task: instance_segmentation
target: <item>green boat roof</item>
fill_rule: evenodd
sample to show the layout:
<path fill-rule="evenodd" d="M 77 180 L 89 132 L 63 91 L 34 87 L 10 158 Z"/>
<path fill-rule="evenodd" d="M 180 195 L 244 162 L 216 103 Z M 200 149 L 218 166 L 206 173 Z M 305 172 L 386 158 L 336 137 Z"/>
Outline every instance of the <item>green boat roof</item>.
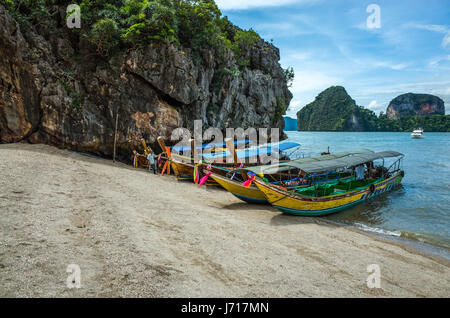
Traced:
<path fill-rule="evenodd" d="M 374 154 L 374 151 L 367 149 L 358 149 L 350 151 L 332 154 L 324 155 L 313 157 L 296 159 L 288 162 L 280 163 L 269 165 L 265 165 L 240 169 L 241 170 L 248 171 L 257 174 L 272 174 L 289 170 L 298 165 L 314 164 L 315 163 L 329 161 L 353 156 L 358 155 L 370 154 Z"/>

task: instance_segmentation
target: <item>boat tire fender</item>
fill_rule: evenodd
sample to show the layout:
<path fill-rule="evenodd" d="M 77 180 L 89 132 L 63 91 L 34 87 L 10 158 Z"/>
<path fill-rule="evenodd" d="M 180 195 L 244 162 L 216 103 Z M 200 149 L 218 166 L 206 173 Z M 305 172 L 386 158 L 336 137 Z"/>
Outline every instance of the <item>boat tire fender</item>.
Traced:
<path fill-rule="evenodd" d="M 403 178 L 405 174 L 403 170 L 400 172 L 401 177 Z"/>
<path fill-rule="evenodd" d="M 370 193 L 374 193 L 375 191 L 375 185 L 371 184 L 373 185 L 370 185 L 370 189 L 369 187 Z"/>

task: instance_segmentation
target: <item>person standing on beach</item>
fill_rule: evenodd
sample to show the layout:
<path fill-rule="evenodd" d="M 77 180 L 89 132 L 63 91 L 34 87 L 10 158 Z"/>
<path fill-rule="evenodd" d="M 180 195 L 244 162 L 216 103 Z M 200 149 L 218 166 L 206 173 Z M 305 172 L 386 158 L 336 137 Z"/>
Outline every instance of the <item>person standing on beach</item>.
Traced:
<path fill-rule="evenodd" d="M 156 161 L 154 152 L 152 151 L 150 151 L 150 152 L 147 157 L 147 158 L 149 161 L 149 171 L 152 170 L 153 170 L 154 174 L 156 174 L 157 169 L 156 165 Z"/>

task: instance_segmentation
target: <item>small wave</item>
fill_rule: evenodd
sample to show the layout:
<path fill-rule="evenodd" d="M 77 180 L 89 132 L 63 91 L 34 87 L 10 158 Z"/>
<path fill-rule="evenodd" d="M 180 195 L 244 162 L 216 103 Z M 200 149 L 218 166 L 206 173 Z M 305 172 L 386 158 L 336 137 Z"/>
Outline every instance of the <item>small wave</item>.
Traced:
<path fill-rule="evenodd" d="M 361 230 L 378 234 L 400 238 L 422 243 L 430 244 L 437 247 L 449 249 L 450 247 L 450 241 L 437 235 L 427 234 L 407 231 L 401 230 L 391 231 L 378 228 L 374 227 L 371 227 L 361 223 L 354 223 L 353 225 L 357 228 Z"/>
<path fill-rule="evenodd" d="M 360 229 L 365 231 L 372 232 L 380 234 L 392 236 L 399 237 L 403 234 L 402 233 L 398 231 L 390 231 L 379 228 L 367 226 L 367 225 L 360 223 L 354 223 L 355 226 Z"/>
<path fill-rule="evenodd" d="M 450 240 L 449 240 L 438 235 L 436 235 L 421 233 L 406 231 L 398 231 L 401 233 L 401 237 L 404 238 L 415 241 L 431 244 L 437 246 L 448 248 L 450 248 Z"/>

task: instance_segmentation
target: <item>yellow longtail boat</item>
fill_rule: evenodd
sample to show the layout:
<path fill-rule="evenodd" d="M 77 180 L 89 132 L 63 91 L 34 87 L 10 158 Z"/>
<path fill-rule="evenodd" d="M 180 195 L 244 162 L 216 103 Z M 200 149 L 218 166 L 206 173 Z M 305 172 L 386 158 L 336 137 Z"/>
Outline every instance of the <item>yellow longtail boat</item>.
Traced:
<path fill-rule="evenodd" d="M 242 181 L 233 180 L 228 177 L 219 175 L 212 172 L 211 178 L 217 182 L 218 184 L 238 198 L 244 201 L 249 203 L 260 204 L 268 204 L 268 202 L 263 192 L 261 192 L 255 185 L 251 184 L 249 188 L 242 185 Z"/>
<path fill-rule="evenodd" d="M 363 164 L 371 163 L 379 159 L 383 160 L 383 165 L 369 172 L 368 178 L 360 180 L 360 178 L 346 181 L 339 180 L 333 183 L 322 184 L 315 184 L 308 188 L 290 189 L 284 189 L 280 187 L 276 187 L 267 182 L 260 177 L 256 177 L 254 182 L 259 189 L 263 192 L 268 202 L 278 209 L 286 213 L 290 214 L 306 216 L 319 216 L 337 212 L 348 208 L 389 191 L 400 185 L 405 172 L 401 169 L 401 161 L 405 155 L 392 151 L 384 151 L 386 152 L 352 155 L 354 156 L 323 161 L 306 163 L 301 163 L 289 162 L 279 166 L 285 167 L 289 166 L 294 169 L 300 169 L 308 174 L 312 174 L 330 170 L 345 169 L 349 167 L 362 167 Z M 395 162 L 388 168 L 384 168 L 384 164 L 385 158 L 397 158 Z"/>
<path fill-rule="evenodd" d="M 308 187 L 311 180 L 301 180 L 297 177 L 290 177 L 282 172 L 290 170 L 289 166 L 284 165 L 284 169 L 278 164 L 274 165 L 268 165 L 231 170 L 227 175 L 212 173 L 211 178 L 228 191 L 245 202 L 259 204 L 269 204 L 264 194 L 254 183 L 247 187 L 242 184 L 247 178 L 247 173 L 256 174 L 262 178 L 264 177 L 272 180 L 271 186 L 276 187 L 285 187 L 288 189 L 292 187 L 296 188 L 301 187 Z M 373 153 L 373 151 L 366 149 L 360 149 L 351 151 L 305 158 L 293 160 L 293 162 L 300 163 L 315 162 L 346 157 L 351 156 L 356 154 Z M 320 181 L 323 183 L 333 182 L 338 179 L 345 179 L 351 176 L 344 174 L 336 175 L 336 174 Z"/>
<path fill-rule="evenodd" d="M 241 162 L 252 162 L 251 158 L 257 158 L 263 154 L 269 154 L 275 149 L 280 152 L 300 147 L 299 143 L 288 142 L 284 142 L 276 146 L 267 145 L 250 149 L 246 148 L 240 149 L 235 149 L 237 145 L 241 145 L 249 142 L 248 140 L 234 141 L 230 139 L 225 139 L 225 144 L 227 148 L 215 148 L 216 151 L 209 151 L 200 157 L 200 162 L 195 162 L 194 158 L 181 155 L 184 151 L 194 149 L 194 140 L 190 141 L 191 146 L 183 147 L 174 147 L 169 151 L 165 150 L 168 148 L 160 136 L 158 141 L 165 154 L 170 153 L 170 156 L 166 156 L 178 180 L 196 180 L 196 175 L 204 176 L 204 169 L 206 168 L 217 175 L 225 175 L 230 171 L 241 165 Z M 212 144 L 208 144 L 197 147 L 197 149 L 208 149 Z M 208 185 L 218 185 L 214 179 L 208 179 Z M 222 147 L 222 142 L 214 145 Z M 248 163 L 247 166 L 256 165 Z M 174 149 L 177 153 L 174 154 Z"/>
<path fill-rule="evenodd" d="M 191 181 L 196 179 L 196 173 L 200 173 L 197 179 L 202 176 L 201 174 L 204 168 L 208 167 L 209 163 L 201 161 L 195 164 L 194 158 L 190 157 L 186 157 L 180 154 L 186 151 L 191 151 L 194 147 L 194 141 L 192 138 L 190 141 L 190 146 L 182 147 L 175 147 L 171 148 L 166 146 L 162 137 L 158 137 L 157 140 L 163 152 L 163 159 L 168 160 L 169 164 L 178 180 L 182 181 L 186 180 Z M 234 167 L 233 164 L 224 163 L 220 168 L 225 171 L 229 171 L 226 169 Z M 219 185 L 212 180 L 208 180 L 207 185 Z M 211 169 L 216 172 L 220 173 L 219 167 L 209 167 Z M 224 146 L 221 142 L 220 144 L 213 145 L 210 147 L 220 146 Z M 201 148 L 205 149 L 205 145 L 200 146 L 202 147 L 197 147 L 197 150 Z M 237 141 L 233 146 L 238 144 Z"/>

